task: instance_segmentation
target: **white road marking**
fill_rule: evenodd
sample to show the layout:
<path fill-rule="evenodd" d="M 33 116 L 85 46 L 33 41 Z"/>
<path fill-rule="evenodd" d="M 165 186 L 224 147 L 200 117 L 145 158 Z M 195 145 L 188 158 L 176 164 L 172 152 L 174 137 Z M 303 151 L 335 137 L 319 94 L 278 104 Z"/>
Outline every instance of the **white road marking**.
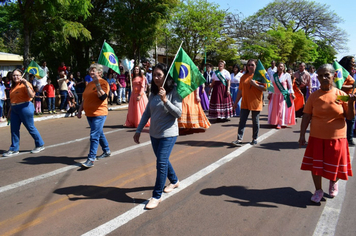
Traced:
<path fill-rule="evenodd" d="M 45 144 L 45 150 L 51 148 L 65 145 L 70 144 L 77 142 L 80 142 L 84 140 L 90 139 L 90 136 L 86 136 L 88 137 L 85 137 L 68 141 L 66 142 L 55 144 L 47 146 Z M 31 152 L 21 152 L 18 154 L 6 157 L 2 157 L 1 156 L 0 161 L 6 159 L 21 155 L 28 154 Z M 108 131 L 103 134 L 106 134 L 104 135 L 126 130 L 128 129 L 115 129 L 117 130 Z"/>
<path fill-rule="evenodd" d="M 178 193 L 199 180 L 212 172 L 226 163 L 227 163 L 240 155 L 254 146 L 246 144 L 229 154 L 225 156 L 201 170 L 180 182 L 180 186 L 174 191 L 168 194 L 164 193 L 162 197 L 162 201 Z M 97 236 L 106 235 L 110 233 L 147 211 L 143 208 L 148 201 L 146 201 L 133 208 L 113 219 L 82 235 L 85 236 Z M 260 142 L 274 134 L 279 130 L 273 129 L 264 134 L 258 138 L 258 142 Z"/>
<path fill-rule="evenodd" d="M 81 166 L 81 164 L 80 163 L 76 163 L 76 164 L 64 167 L 44 174 L 40 175 L 27 179 L 8 185 L 1 187 L 0 188 L 0 193 L 2 193 L 16 188 L 21 187 L 34 182 L 51 177 L 52 176 L 62 173 L 67 171 Z M 151 143 L 152 142 L 149 141 L 136 145 L 131 146 L 114 152 L 112 152 L 111 156 L 113 156 L 139 148 L 151 144 Z"/>
<path fill-rule="evenodd" d="M 317 225 L 313 234 L 313 236 L 331 235 L 335 235 L 336 228 L 338 223 L 339 216 L 342 208 L 342 205 L 344 201 L 346 190 L 346 185 L 347 181 L 338 180 L 339 194 L 333 199 L 327 199 L 325 206 L 317 224 Z M 355 147 L 349 148 L 350 150 L 350 155 L 351 163 L 352 163 L 355 152 Z M 327 184 L 327 188 L 328 190 L 328 186 Z"/>

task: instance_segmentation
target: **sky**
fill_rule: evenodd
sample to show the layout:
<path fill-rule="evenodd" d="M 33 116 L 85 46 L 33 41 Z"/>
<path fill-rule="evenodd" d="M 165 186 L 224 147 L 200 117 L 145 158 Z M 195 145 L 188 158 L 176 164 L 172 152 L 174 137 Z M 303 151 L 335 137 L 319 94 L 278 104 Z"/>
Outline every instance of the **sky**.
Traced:
<path fill-rule="evenodd" d="M 338 24 L 338 27 L 346 31 L 348 34 L 347 39 L 348 37 L 347 47 L 348 49 L 344 52 L 340 52 L 336 55 L 338 60 L 347 55 L 351 55 L 356 57 L 356 0 L 313 0 L 316 2 L 323 4 L 329 5 L 331 10 L 335 12 L 338 16 L 342 18 L 345 22 Z M 220 5 L 220 8 L 226 10 L 227 8 L 229 12 L 236 13 L 240 12 L 246 17 L 250 16 L 266 6 L 273 1 L 267 0 L 207 0 L 210 2 Z"/>

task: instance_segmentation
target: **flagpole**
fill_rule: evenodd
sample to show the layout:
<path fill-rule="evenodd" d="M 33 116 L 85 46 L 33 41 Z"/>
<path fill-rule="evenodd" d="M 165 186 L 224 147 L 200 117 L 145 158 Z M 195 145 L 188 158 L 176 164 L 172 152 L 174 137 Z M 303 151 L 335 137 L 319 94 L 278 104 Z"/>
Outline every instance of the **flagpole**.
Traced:
<path fill-rule="evenodd" d="M 102 53 L 103 47 L 106 41 L 106 39 L 104 39 L 104 41 L 99 55 L 97 62 L 99 61 L 101 53 Z"/>
<path fill-rule="evenodd" d="M 171 65 L 170 66 L 169 71 L 168 69 L 167 74 L 164 81 L 162 85 L 163 88 L 165 84 L 165 83 L 170 71 L 172 66 L 173 66 L 174 63 L 173 63 L 175 60 L 180 49 L 181 49 L 183 42 L 184 41 L 182 41 L 179 48 L 178 47 L 177 53 L 176 53 Z"/>

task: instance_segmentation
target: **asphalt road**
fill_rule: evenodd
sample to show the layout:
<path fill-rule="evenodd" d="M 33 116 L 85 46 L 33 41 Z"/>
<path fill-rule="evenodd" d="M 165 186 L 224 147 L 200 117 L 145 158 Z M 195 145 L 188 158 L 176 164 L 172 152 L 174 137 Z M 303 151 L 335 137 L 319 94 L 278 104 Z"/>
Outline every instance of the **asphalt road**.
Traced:
<path fill-rule="evenodd" d="M 155 157 L 151 148 L 147 131 L 141 135 L 141 145 L 135 144 L 132 139 L 135 129 L 122 127 L 126 118 L 127 108 L 110 111 L 104 128 L 113 155 L 103 160 L 97 161 L 92 169 L 82 169 L 79 164 L 85 161 L 89 146 L 89 129 L 86 119 L 68 118 L 52 119 L 34 122 L 45 142 L 46 150 L 37 154 L 28 153 L 34 147 L 34 142 L 23 126 L 21 130 L 20 154 L 9 158 L 0 157 L 0 235 L 186 235 L 347 235 L 356 236 L 355 214 L 356 207 L 354 203 L 355 189 L 355 178 L 351 177 L 349 181 L 340 181 L 340 195 L 332 199 L 326 194 L 320 205 L 312 204 L 310 198 L 314 190 L 310 173 L 300 170 L 301 161 L 305 149 L 298 146 L 300 118 L 296 126 L 278 130 L 274 129 L 267 124 L 267 107 L 265 107 L 260 119 L 261 123 L 259 143 L 255 146 L 250 146 L 252 127 L 249 119 L 244 138 L 245 144 L 239 148 L 232 146 L 230 142 L 236 139 L 239 118 L 232 118 L 230 122 L 212 124 L 210 128 L 180 135 L 174 148 L 170 159 L 181 182 L 180 187 L 171 193 L 163 195 L 163 200 L 157 208 L 149 211 L 144 209 L 145 203 L 151 196 L 155 179 Z M 10 145 L 10 128 L 0 126 L 0 153 L 7 150 Z M 324 191 L 328 192 L 328 181 L 324 180 Z M 350 151 L 354 156 L 354 147 Z"/>

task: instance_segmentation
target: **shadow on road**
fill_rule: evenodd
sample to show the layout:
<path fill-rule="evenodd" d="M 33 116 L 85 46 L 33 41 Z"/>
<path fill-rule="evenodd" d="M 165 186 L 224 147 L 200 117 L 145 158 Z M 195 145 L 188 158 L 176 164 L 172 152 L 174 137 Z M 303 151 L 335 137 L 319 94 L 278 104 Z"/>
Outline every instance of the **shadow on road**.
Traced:
<path fill-rule="evenodd" d="M 232 147 L 237 148 L 231 144 L 227 142 L 223 142 L 209 141 L 201 141 L 189 140 L 187 141 L 180 141 L 175 143 L 178 145 L 184 145 L 188 146 L 203 147 L 216 148 L 225 147 L 223 146 L 230 148 Z"/>
<path fill-rule="evenodd" d="M 299 149 L 299 147 L 298 140 L 294 142 L 276 142 L 262 143 L 257 146 L 256 144 L 257 149 L 258 148 L 266 149 L 271 150 L 279 151 L 285 149 Z"/>
<path fill-rule="evenodd" d="M 277 188 L 265 189 L 248 189 L 243 186 L 224 186 L 216 188 L 203 189 L 200 193 L 204 195 L 213 196 L 218 196 L 225 195 L 232 198 L 237 200 L 225 200 L 225 201 L 238 204 L 242 206 L 266 207 L 267 208 L 277 208 L 279 204 L 295 207 L 301 208 L 305 208 L 309 205 L 316 205 L 311 203 L 310 199 L 313 194 L 309 191 L 297 191 L 290 187 Z"/>
<path fill-rule="evenodd" d="M 78 185 L 80 186 L 75 186 L 60 188 L 55 190 L 54 193 L 61 195 L 67 195 L 69 200 L 72 201 L 91 199 L 106 199 L 117 202 L 128 203 L 142 203 L 148 200 L 146 199 L 131 198 L 126 193 L 134 192 L 138 192 L 150 190 L 153 190 L 153 187 L 146 187 L 128 188 L 106 187 L 97 186 L 89 185 Z M 69 195 L 75 195 L 72 197 Z"/>
<path fill-rule="evenodd" d="M 76 161 L 79 160 L 85 160 L 86 158 L 85 156 L 81 157 L 77 157 L 59 156 L 35 156 L 33 157 L 28 157 L 23 159 L 20 163 L 23 164 L 36 165 L 45 164 L 49 164 L 60 163 L 68 165 L 78 165 L 79 167 L 79 162 Z"/>

